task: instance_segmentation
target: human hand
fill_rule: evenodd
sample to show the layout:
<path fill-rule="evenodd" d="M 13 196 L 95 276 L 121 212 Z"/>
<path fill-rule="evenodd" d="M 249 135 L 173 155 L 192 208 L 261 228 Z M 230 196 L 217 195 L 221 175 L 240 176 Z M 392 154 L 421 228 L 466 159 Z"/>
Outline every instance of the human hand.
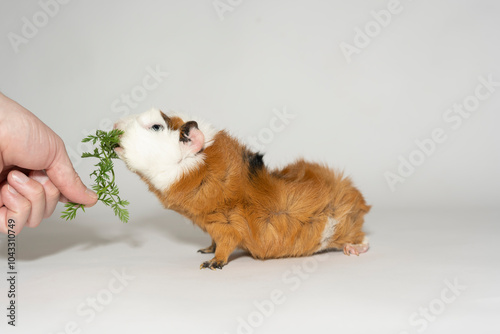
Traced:
<path fill-rule="evenodd" d="M 39 225 L 42 219 L 50 216 L 54 211 L 58 201 L 70 201 L 83 204 L 88 207 L 93 206 L 97 201 L 97 195 L 91 190 L 87 189 L 75 171 L 68 156 L 62 139 L 34 115 L 23 107 L 0 93 L 0 232 L 7 233 L 7 222 L 11 219 L 15 221 L 15 234 L 19 233 L 24 226 L 35 227 Z"/>

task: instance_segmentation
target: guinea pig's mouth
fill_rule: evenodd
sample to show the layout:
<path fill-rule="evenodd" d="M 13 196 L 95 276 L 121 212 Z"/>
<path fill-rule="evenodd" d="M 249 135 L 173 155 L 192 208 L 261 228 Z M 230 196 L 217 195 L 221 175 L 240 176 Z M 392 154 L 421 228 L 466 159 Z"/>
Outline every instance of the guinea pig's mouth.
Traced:
<path fill-rule="evenodd" d="M 114 150 L 116 154 L 117 154 L 120 159 L 121 159 L 121 155 L 123 154 L 123 148 L 119 147 L 115 147 Z"/>
<path fill-rule="evenodd" d="M 121 153 L 122 154 L 124 150 L 120 145 L 119 143 L 115 145 L 114 150 L 116 154 L 117 152 L 117 154 L 119 157 Z"/>

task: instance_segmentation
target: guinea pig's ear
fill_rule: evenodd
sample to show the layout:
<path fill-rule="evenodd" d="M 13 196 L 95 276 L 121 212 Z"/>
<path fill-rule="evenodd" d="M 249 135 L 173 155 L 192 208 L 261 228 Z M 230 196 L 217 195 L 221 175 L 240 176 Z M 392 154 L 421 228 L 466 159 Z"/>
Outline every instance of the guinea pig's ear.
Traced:
<path fill-rule="evenodd" d="M 180 136 L 179 140 L 187 147 L 190 152 L 195 154 L 200 152 L 203 148 L 205 139 L 203 133 L 199 130 L 197 122 L 193 121 L 189 121 L 184 124 L 180 127 Z"/>

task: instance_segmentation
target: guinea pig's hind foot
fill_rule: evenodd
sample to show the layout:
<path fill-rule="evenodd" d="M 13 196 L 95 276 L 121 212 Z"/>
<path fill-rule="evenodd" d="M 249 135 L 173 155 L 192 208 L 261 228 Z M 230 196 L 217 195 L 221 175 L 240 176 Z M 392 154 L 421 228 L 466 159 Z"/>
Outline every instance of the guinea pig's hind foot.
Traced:
<path fill-rule="evenodd" d="M 352 254 L 358 256 L 359 256 L 359 254 L 367 252 L 369 248 L 369 244 L 367 243 L 362 243 L 360 244 L 345 244 L 343 248 L 344 254 L 349 256 Z"/>

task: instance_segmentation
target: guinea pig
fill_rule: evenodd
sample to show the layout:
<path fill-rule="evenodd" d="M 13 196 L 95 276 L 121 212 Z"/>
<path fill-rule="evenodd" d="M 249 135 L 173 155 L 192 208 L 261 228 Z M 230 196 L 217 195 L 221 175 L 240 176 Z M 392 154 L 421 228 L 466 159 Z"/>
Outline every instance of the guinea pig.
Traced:
<path fill-rule="evenodd" d="M 343 250 L 346 255 L 365 253 L 369 246 L 362 228 L 365 214 L 370 210 L 362 195 L 353 185 L 350 179 L 322 164 L 298 160 L 282 169 L 270 169 L 263 163 L 263 155 L 252 151 L 224 130 L 218 131 L 208 123 L 174 114 L 168 116 L 160 110 L 153 109 L 146 112 L 124 118 L 116 123 L 114 127 L 123 131 L 116 153 L 131 171 L 139 175 L 164 206 L 185 216 L 211 236 L 212 242 L 210 246 L 198 251 L 202 253 L 215 253 L 212 259 L 201 264 L 200 268 L 220 269 L 227 264 L 230 254 L 237 248 L 248 251 L 253 258 L 262 259 L 305 256 L 331 250 Z"/>

